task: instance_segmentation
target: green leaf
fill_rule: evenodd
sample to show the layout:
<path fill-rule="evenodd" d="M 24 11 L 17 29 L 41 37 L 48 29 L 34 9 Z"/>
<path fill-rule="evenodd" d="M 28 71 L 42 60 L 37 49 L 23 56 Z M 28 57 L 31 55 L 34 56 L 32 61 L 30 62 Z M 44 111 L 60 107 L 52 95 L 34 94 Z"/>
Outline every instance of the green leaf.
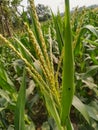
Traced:
<path fill-rule="evenodd" d="M 87 29 L 91 32 L 98 38 L 98 33 L 95 27 L 91 25 L 87 25 L 83 27 L 83 29 Z"/>
<path fill-rule="evenodd" d="M 94 34 L 92 35 L 95 35 L 98 39 L 98 33 L 95 27 L 91 25 L 87 25 L 85 26 L 81 29 L 80 33 L 76 42 L 76 45 L 74 51 L 75 55 L 79 54 L 81 43 L 80 45 L 81 41 L 81 38 L 83 35 L 85 29 L 88 30 Z"/>
<path fill-rule="evenodd" d="M 44 95 L 46 103 L 47 108 L 49 112 L 56 122 L 57 126 L 58 126 L 59 130 L 62 130 L 62 128 L 60 124 L 60 118 L 58 112 L 56 108 L 55 103 L 53 99 L 52 95 L 50 95 L 46 92 L 44 90 Z"/>
<path fill-rule="evenodd" d="M 62 18 L 59 13 L 56 17 L 53 13 L 52 11 L 52 18 L 54 22 L 56 34 L 57 41 L 58 43 L 59 52 L 61 55 L 62 49 L 62 48 L 64 45 L 63 32 L 62 27 L 63 29 L 63 25 L 60 23 L 62 23 L 61 18 Z"/>
<path fill-rule="evenodd" d="M 15 130 L 25 130 L 24 114 L 25 105 L 26 91 L 26 72 L 24 68 L 24 70 L 23 77 L 21 86 L 19 92 L 17 101 L 15 111 Z"/>
<path fill-rule="evenodd" d="M 91 116 L 94 120 L 98 121 L 98 112 L 93 109 L 95 108 L 87 105 L 86 107 L 88 111 L 90 118 Z"/>
<path fill-rule="evenodd" d="M 0 74 L 0 85 L 3 89 L 8 91 L 9 92 L 15 92 L 14 86 L 10 85 L 7 81 L 2 78 Z"/>
<path fill-rule="evenodd" d="M 90 117 L 95 120 L 98 121 L 98 102 L 92 101 L 90 104 L 86 105 L 87 110 Z"/>
<path fill-rule="evenodd" d="M 62 126 L 66 126 L 67 125 L 68 117 L 69 119 L 70 110 L 72 103 L 74 92 L 74 73 L 73 58 L 72 42 L 71 28 L 70 23 L 70 15 L 69 0 L 65 0 L 65 36 L 64 43 L 65 41 L 64 46 L 64 51 L 63 66 L 63 71 L 62 86 L 61 104 L 61 124 Z M 73 130 L 71 129 L 73 128 L 69 127 L 70 129 L 68 130 Z M 69 126 L 71 126 L 70 124 Z"/>
<path fill-rule="evenodd" d="M 9 96 L 7 92 L 1 89 L 0 90 L 0 96 L 4 98 L 5 100 L 6 98 L 6 101 L 11 103 L 10 97 Z"/>
<path fill-rule="evenodd" d="M 85 78 L 93 76 L 97 71 L 98 69 L 98 65 L 96 65 L 89 67 L 89 68 L 86 73 L 83 74 L 82 78 L 84 78 L 85 80 Z"/>
<path fill-rule="evenodd" d="M 15 90 L 14 84 L 13 83 L 10 79 L 7 73 L 4 69 L 2 64 L 1 63 L 0 72 L 0 86 L 4 89 L 10 92 L 14 92 Z"/>
<path fill-rule="evenodd" d="M 74 95 L 73 102 L 72 103 L 75 108 L 80 112 L 89 124 L 90 124 L 90 120 L 88 112 L 86 108 L 85 104 L 83 104 L 79 98 L 75 96 Z"/>

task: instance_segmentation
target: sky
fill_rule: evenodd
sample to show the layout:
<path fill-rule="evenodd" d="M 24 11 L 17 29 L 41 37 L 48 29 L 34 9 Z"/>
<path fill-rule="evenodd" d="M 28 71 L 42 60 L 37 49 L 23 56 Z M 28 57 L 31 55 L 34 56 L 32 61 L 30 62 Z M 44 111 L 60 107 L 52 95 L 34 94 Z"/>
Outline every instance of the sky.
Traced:
<path fill-rule="evenodd" d="M 35 5 L 39 4 L 38 3 L 42 4 L 47 5 L 52 9 L 54 13 L 56 13 L 58 8 L 60 8 L 58 9 L 62 12 L 64 12 L 64 0 L 33 0 L 35 1 Z M 98 0 L 70 0 L 70 9 L 72 9 L 76 7 L 76 6 L 80 7 L 83 6 L 87 6 L 97 4 L 98 6 Z M 22 5 L 26 6 L 27 4 L 27 0 L 23 0 Z"/>

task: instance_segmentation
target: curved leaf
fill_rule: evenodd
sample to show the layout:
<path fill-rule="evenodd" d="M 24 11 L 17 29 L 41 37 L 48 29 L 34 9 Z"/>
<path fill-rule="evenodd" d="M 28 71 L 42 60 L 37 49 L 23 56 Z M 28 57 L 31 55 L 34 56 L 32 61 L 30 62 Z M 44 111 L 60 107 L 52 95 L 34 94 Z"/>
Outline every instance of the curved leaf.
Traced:
<path fill-rule="evenodd" d="M 90 120 L 88 112 L 86 108 L 85 104 L 82 103 L 80 99 L 76 96 L 74 96 L 73 101 L 72 103 L 75 108 L 80 112 L 89 124 L 90 124 Z"/>
<path fill-rule="evenodd" d="M 91 25 L 87 25 L 83 27 L 83 29 L 87 29 L 91 32 L 98 38 L 98 33 L 95 27 Z"/>
<path fill-rule="evenodd" d="M 82 78 L 84 79 L 90 76 L 93 76 L 98 70 L 98 65 L 96 65 L 89 67 L 89 68 L 87 72 L 83 74 Z"/>

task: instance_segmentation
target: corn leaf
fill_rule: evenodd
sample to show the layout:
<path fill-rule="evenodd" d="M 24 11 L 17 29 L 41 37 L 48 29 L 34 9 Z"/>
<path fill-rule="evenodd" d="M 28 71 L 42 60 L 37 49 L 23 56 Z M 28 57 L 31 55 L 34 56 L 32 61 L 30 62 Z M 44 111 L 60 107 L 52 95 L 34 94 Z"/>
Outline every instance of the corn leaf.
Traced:
<path fill-rule="evenodd" d="M 90 124 L 90 118 L 87 110 L 85 104 L 83 104 L 79 98 L 75 96 L 74 95 L 73 102 L 72 103 L 75 108 L 80 112 L 89 124 Z"/>
<path fill-rule="evenodd" d="M 63 67 L 63 74 L 62 87 L 62 91 L 61 106 L 61 122 L 62 126 L 66 126 L 67 125 L 67 121 L 69 117 L 70 111 L 71 106 L 74 92 L 74 82 L 73 84 L 74 80 L 73 75 L 74 75 L 73 66 L 73 56 L 72 47 L 71 34 L 70 19 L 69 4 L 69 0 L 65 0 L 65 37 L 64 52 Z"/>
<path fill-rule="evenodd" d="M 15 88 L 14 85 L 10 79 L 8 75 L 2 66 L 1 64 L 0 71 L 0 85 L 3 89 L 8 91 L 9 92 L 13 92 L 11 93 L 15 92 Z"/>
<path fill-rule="evenodd" d="M 24 68 L 24 70 L 22 82 L 18 96 L 18 97 L 15 110 L 15 130 L 25 130 L 24 114 L 25 104 L 26 90 L 26 72 Z"/>
<path fill-rule="evenodd" d="M 75 55 L 79 54 L 80 48 L 81 44 L 80 46 L 81 37 L 83 36 L 84 30 L 89 30 L 97 39 L 98 37 L 98 33 L 95 27 L 91 25 L 88 25 L 84 26 L 81 30 L 76 42 L 76 45 L 74 51 Z"/>
<path fill-rule="evenodd" d="M 60 120 L 59 115 L 55 106 L 55 103 L 51 95 L 49 95 L 51 96 L 47 95 L 47 93 L 44 93 L 44 96 L 46 101 L 46 105 L 48 110 L 51 115 L 55 120 L 59 129 L 60 130 L 62 130 L 62 128 L 60 124 Z"/>
<path fill-rule="evenodd" d="M 96 65 L 89 67 L 89 68 L 86 73 L 84 73 L 82 78 L 84 79 L 90 76 L 93 76 L 96 72 L 97 74 L 98 69 L 98 65 Z"/>
<path fill-rule="evenodd" d="M 58 44 L 59 52 L 61 55 L 63 45 L 64 45 L 63 32 L 61 29 L 63 28 L 63 25 L 61 24 L 62 20 L 61 22 L 61 17 L 59 13 L 56 17 L 53 13 L 52 11 L 52 18 L 54 22 L 56 32 L 56 36 Z"/>
<path fill-rule="evenodd" d="M 88 29 L 91 33 L 92 31 L 93 35 L 95 35 L 98 39 L 98 33 L 95 27 L 91 25 L 87 25 L 82 28 L 84 29 Z"/>
<path fill-rule="evenodd" d="M 11 85 L 1 77 L 1 74 L 0 76 L 0 85 L 3 89 L 13 93 L 14 92 L 15 92 L 14 86 Z"/>
<path fill-rule="evenodd" d="M 86 105 L 87 110 L 90 117 L 95 120 L 98 121 L 98 102 L 92 101 L 90 104 Z"/>

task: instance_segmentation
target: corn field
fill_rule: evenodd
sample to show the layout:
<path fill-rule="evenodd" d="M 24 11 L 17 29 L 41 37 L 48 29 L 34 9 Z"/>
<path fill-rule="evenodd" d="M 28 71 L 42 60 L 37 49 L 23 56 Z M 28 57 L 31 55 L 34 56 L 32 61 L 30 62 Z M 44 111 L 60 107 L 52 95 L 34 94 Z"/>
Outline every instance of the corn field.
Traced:
<path fill-rule="evenodd" d="M 64 16 L 61 16 L 59 10 L 57 15 L 54 15 L 51 10 L 51 18 L 45 22 L 40 22 L 37 15 L 36 8 L 34 4 L 34 0 L 29 0 L 30 6 L 30 15 L 33 22 L 29 24 L 28 20 L 21 19 L 23 26 L 23 32 L 16 32 L 10 37 L 6 37 L 2 34 L 0 34 L 0 130 L 89 130 L 98 130 L 98 7 L 94 8 L 87 8 L 83 7 L 80 11 L 77 7 L 73 12 L 70 13 L 69 0 L 65 0 L 65 9 Z"/>

